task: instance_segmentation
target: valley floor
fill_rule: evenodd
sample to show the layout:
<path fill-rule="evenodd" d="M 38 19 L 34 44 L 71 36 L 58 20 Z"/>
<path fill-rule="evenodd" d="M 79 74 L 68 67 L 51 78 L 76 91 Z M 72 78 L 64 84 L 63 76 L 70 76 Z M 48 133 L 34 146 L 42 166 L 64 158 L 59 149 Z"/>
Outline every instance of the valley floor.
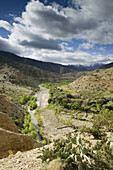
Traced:
<path fill-rule="evenodd" d="M 70 118 L 70 116 L 68 115 L 62 114 L 58 116 L 60 117 L 56 117 L 53 110 L 48 110 L 47 105 L 48 105 L 49 91 L 48 89 L 44 88 L 42 88 L 43 91 L 41 99 L 40 113 L 40 117 L 43 124 L 43 125 L 40 129 L 41 133 L 42 131 L 43 136 L 47 138 L 51 141 L 54 139 L 56 139 L 60 138 L 64 136 L 70 132 L 74 132 L 76 130 L 74 129 L 70 126 L 63 124 L 60 120 L 62 117 L 65 120 Z M 92 126 L 92 122 L 88 121 L 86 121 L 78 120 L 73 118 L 72 121 L 74 126 L 80 126 L 78 127 L 85 126 L 90 127 Z"/>

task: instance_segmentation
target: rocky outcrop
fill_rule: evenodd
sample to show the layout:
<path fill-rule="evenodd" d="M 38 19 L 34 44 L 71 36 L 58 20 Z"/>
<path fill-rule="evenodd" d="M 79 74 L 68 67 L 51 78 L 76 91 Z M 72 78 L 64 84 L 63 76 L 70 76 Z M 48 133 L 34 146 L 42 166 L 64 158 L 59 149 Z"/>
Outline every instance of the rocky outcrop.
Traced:
<path fill-rule="evenodd" d="M 8 115 L 1 112 L 0 113 L 0 127 L 6 130 L 12 131 L 18 133 L 18 131 L 17 127 L 14 122 Z"/>
<path fill-rule="evenodd" d="M 8 131 L 2 128 L 0 128 L 0 158 L 3 158 L 8 156 L 9 155 L 9 151 L 10 151 L 14 154 L 18 151 L 23 151 L 21 152 L 29 150 L 43 146 L 43 144 L 41 143 L 39 143 L 30 136 L 29 135 L 25 135 Z"/>

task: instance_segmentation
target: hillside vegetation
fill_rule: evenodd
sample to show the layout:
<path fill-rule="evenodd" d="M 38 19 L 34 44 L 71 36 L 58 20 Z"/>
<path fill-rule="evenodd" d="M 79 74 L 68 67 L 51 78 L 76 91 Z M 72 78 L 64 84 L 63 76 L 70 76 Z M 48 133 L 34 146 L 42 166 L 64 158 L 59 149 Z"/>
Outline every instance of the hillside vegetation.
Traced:
<path fill-rule="evenodd" d="M 54 143 L 52 148 L 48 148 L 43 150 L 42 161 L 46 162 L 46 168 L 50 166 L 52 160 L 59 162 L 56 159 L 60 158 L 60 162 L 65 163 L 67 170 L 73 169 L 82 169 L 80 170 L 88 169 L 101 170 L 108 169 L 113 170 L 113 67 L 105 70 L 97 70 L 90 72 L 86 75 L 80 77 L 73 82 L 68 85 L 50 84 L 46 84 L 45 87 L 50 88 L 50 94 L 48 102 L 48 109 L 54 109 L 54 114 L 58 120 L 60 125 L 62 123 L 57 129 L 66 129 L 67 127 L 71 127 L 75 131 L 71 131 L 67 136 L 56 139 L 58 131 L 54 125 L 51 126 L 55 129 L 55 134 L 53 142 Z M 43 116 L 43 113 L 39 113 L 41 117 L 46 115 L 47 111 L 46 110 Z M 51 118 L 48 118 L 51 123 L 52 121 L 52 115 Z M 48 166 L 48 161 L 50 163 Z M 46 133 L 50 133 L 46 131 Z"/>

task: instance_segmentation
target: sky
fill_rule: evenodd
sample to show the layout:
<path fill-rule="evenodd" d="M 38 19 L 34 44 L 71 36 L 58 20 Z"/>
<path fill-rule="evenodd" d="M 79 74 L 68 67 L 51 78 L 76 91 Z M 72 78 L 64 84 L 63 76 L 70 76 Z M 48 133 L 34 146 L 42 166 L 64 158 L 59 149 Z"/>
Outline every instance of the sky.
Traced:
<path fill-rule="evenodd" d="M 20 0 L 9 0 L 0 0 L 0 50 L 11 52 L 20 56 L 34 59 L 38 60 L 51 62 L 63 64 L 68 65 L 89 65 L 97 63 L 108 63 L 113 62 L 113 0 Z"/>

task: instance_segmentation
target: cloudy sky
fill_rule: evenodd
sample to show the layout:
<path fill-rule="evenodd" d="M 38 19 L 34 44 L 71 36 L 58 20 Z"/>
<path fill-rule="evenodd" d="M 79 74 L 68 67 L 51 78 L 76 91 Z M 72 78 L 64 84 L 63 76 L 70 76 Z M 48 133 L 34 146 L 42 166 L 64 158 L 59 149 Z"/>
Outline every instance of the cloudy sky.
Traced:
<path fill-rule="evenodd" d="M 82 64 L 87 65 L 97 63 L 108 63 L 113 62 L 113 0 L 49 0 L 11 0 L 0 0 L 0 50 L 8 51 L 14 53 L 23 57 L 27 57 L 39 60 L 52 62 L 64 64 Z"/>

